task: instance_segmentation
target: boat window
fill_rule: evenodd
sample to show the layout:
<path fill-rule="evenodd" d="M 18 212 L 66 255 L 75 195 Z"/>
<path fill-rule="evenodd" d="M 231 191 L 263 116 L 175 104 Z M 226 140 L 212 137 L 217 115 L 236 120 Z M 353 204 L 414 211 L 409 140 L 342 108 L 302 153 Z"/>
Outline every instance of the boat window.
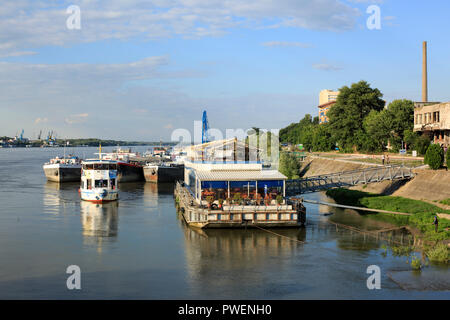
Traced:
<path fill-rule="evenodd" d="M 93 168 L 93 164 L 84 164 L 83 167 L 84 170 L 92 170 Z"/>
<path fill-rule="evenodd" d="M 116 179 L 111 179 L 110 182 L 110 188 L 115 189 L 116 187 Z"/>
<path fill-rule="evenodd" d="M 92 190 L 92 180 L 91 179 L 87 179 L 86 181 L 87 183 L 87 187 L 86 188 L 90 190 L 91 188 Z"/>
<path fill-rule="evenodd" d="M 95 187 L 98 188 L 107 188 L 108 186 L 108 180 L 95 180 Z"/>

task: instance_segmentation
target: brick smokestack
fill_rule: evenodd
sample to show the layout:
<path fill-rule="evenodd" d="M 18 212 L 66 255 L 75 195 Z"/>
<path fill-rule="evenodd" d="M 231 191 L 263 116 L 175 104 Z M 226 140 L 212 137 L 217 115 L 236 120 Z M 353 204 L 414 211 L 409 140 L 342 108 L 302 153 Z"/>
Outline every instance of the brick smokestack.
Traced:
<path fill-rule="evenodd" d="M 423 43 L 423 55 L 422 74 L 422 100 L 423 102 L 427 102 L 428 100 L 428 96 L 427 77 L 427 43 L 425 40 Z"/>

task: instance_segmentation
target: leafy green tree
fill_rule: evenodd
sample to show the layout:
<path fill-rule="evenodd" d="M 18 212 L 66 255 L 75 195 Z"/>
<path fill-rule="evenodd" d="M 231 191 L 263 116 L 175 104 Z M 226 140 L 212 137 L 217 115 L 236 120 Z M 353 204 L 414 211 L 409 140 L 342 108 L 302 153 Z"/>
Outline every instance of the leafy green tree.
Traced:
<path fill-rule="evenodd" d="M 447 168 L 450 168 L 450 150 L 447 150 L 446 155 L 446 164 Z"/>
<path fill-rule="evenodd" d="M 312 134 L 313 132 L 312 143 L 312 150 L 315 151 L 329 151 L 333 149 L 334 145 L 334 144 L 331 137 L 331 133 L 329 129 L 329 125 L 326 123 L 324 124 L 318 125 L 313 129 Z"/>
<path fill-rule="evenodd" d="M 347 150 L 356 146 L 360 149 L 364 149 L 364 145 L 361 145 L 366 139 L 359 136 L 364 134 L 365 130 L 363 125 L 364 119 L 372 110 L 381 111 L 385 105 L 385 101 L 381 99 L 382 93 L 377 89 L 373 89 L 365 80 L 351 85 L 351 87 L 345 86 L 341 88 L 336 102 L 327 113 L 329 119 L 329 123 L 334 141 L 338 142 L 339 147 Z"/>
<path fill-rule="evenodd" d="M 298 160 L 295 156 L 290 153 L 285 152 L 281 152 L 280 158 L 279 161 L 279 171 L 283 174 L 289 179 L 297 179 L 299 178 L 300 168 L 300 164 Z"/>
<path fill-rule="evenodd" d="M 401 149 L 401 142 L 406 140 L 404 134 L 406 130 L 412 130 L 414 125 L 414 102 L 409 100 L 404 99 L 402 100 L 395 100 L 391 102 L 388 106 L 386 110 L 388 116 L 390 120 L 390 125 L 389 129 L 390 139 L 391 144 L 397 149 Z"/>
<path fill-rule="evenodd" d="M 363 123 L 366 134 L 365 149 L 369 151 L 383 151 L 387 145 L 389 139 L 391 135 L 390 132 L 391 132 L 392 122 L 387 110 L 383 110 L 379 112 L 372 110 L 367 116 L 364 120 L 364 123 Z"/>
<path fill-rule="evenodd" d="M 414 141 L 413 148 L 421 155 L 425 155 L 430 145 L 431 141 L 429 137 L 425 135 L 421 135 Z"/>
<path fill-rule="evenodd" d="M 427 165 L 428 164 L 431 169 L 436 170 L 440 168 L 443 164 L 444 160 L 444 152 L 442 148 L 439 144 L 433 144 L 428 147 L 428 149 L 425 155 L 424 161 Z"/>

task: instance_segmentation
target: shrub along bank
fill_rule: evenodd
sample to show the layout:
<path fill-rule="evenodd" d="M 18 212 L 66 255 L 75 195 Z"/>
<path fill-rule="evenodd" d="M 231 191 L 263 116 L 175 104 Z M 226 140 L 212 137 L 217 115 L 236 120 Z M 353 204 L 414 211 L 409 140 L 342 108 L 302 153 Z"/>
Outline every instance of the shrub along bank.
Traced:
<path fill-rule="evenodd" d="M 446 210 L 422 201 L 393 196 L 387 196 L 352 190 L 341 188 L 331 189 L 326 192 L 327 196 L 333 198 L 337 203 L 368 208 L 400 212 L 411 213 L 412 215 L 408 216 L 382 213 L 370 214 L 370 217 L 381 220 L 393 223 L 397 225 L 408 225 L 414 227 L 420 231 L 424 240 L 435 241 L 450 239 L 450 221 L 445 219 L 439 219 L 439 225 L 438 232 L 435 232 L 435 228 L 433 224 L 433 218 L 438 213 L 450 213 L 450 210 Z"/>

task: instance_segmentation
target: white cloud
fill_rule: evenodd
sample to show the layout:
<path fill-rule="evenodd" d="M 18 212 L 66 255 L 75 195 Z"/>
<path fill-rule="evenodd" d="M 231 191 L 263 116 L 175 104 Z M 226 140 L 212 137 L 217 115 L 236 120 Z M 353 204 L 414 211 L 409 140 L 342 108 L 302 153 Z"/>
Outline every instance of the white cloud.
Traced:
<path fill-rule="evenodd" d="M 342 70 L 342 67 L 337 66 L 325 63 L 322 63 L 318 64 L 313 64 L 312 66 L 314 69 L 328 71 L 337 71 Z"/>
<path fill-rule="evenodd" d="M 36 118 L 34 122 L 35 124 L 44 123 L 48 122 L 48 118 L 38 118 L 40 117 Z"/>
<path fill-rule="evenodd" d="M 186 128 L 192 132 L 194 120 L 201 120 L 201 112 L 207 108 L 211 125 L 216 128 L 243 128 L 252 125 L 264 128 L 279 128 L 292 122 L 292 114 L 302 115 L 302 108 L 306 109 L 315 103 L 316 96 L 256 93 L 247 95 L 235 96 L 231 95 L 207 98 L 194 97 L 177 86 L 161 86 L 159 81 L 182 77 L 194 78 L 200 75 L 194 71 L 176 70 L 166 67 L 170 60 L 167 56 L 150 58 L 121 64 L 37 64 L 0 62 L 0 115 L 0 126 L 5 134 L 17 132 L 17 123 L 23 123 L 27 131 L 52 130 L 65 137 L 94 137 L 115 139 L 156 141 L 169 139 L 171 131 L 176 128 Z M 51 114 L 51 121 L 45 122 L 44 118 Z M 278 117 L 272 116 L 275 109 Z"/>
<path fill-rule="evenodd" d="M 279 41 L 269 41 L 271 42 L 266 42 L 262 43 L 263 46 L 270 47 L 292 47 L 309 48 L 313 46 L 309 43 L 297 42 Z"/>
<path fill-rule="evenodd" d="M 24 56 L 35 55 L 39 53 L 32 51 L 14 51 L 16 52 L 12 52 L 0 54 L 0 58 L 11 57 L 15 57 Z"/>
<path fill-rule="evenodd" d="M 43 0 L 18 0 L 3 4 L 0 10 L 0 50 L 20 51 L 24 49 L 49 45 L 66 46 L 83 42 L 91 42 L 108 39 L 127 39 L 140 36 L 150 39 L 178 36 L 190 38 L 220 35 L 235 27 L 262 28 L 286 26 L 320 30 L 338 31 L 351 29 L 355 26 L 357 17 L 361 14 L 359 10 L 337 0 L 262 0 L 249 2 L 238 0 L 210 0 L 206 1 L 194 0 L 161 0 L 145 1 L 139 0 L 117 1 L 83 0 L 77 1 L 65 0 L 57 3 Z M 81 30 L 68 30 L 65 22 L 69 16 L 64 9 L 73 4 L 78 4 L 81 10 Z"/>
<path fill-rule="evenodd" d="M 84 113 L 80 114 L 75 114 L 71 115 L 65 119 L 65 122 L 70 125 L 72 124 L 76 124 L 85 122 L 87 119 L 89 115 L 88 113 Z"/>

